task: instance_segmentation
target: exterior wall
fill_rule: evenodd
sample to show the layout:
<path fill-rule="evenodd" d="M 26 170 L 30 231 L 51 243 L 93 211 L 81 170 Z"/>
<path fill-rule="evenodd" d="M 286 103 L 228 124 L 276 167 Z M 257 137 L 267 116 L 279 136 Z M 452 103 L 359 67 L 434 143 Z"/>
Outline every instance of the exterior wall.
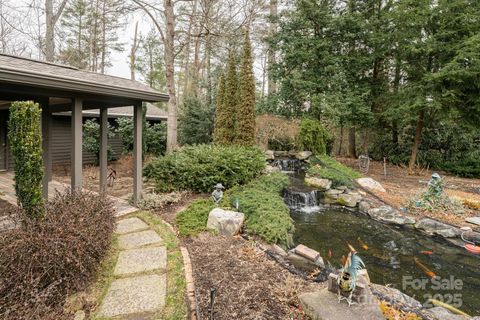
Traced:
<path fill-rule="evenodd" d="M 53 165 L 64 164 L 69 165 L 71 156 L 71 117 L 67 116 L 52 116 L 52 159 Z M 122 153 L 123 149 L 121 138 L 117 133 L 114 137 L 109 139 L 109 145 L 112 148 L 114 160 L 119 158 Z M 83 164 L 93 164 L 95 161 L 95 155 L 92 153 L 83 151 Z M 14 166 L 14 161 L 10 149 L 8 148 L 7 154 L 8 160 L 8 166 L 7 170 L 13 170 Z M 109 119 L 110 124 L 114 125 L 115 119 Z M 0 124 L 6 126 L 6 121 L 4 124 Z M 84 118 L 85 122 L 88 118 Z"/>

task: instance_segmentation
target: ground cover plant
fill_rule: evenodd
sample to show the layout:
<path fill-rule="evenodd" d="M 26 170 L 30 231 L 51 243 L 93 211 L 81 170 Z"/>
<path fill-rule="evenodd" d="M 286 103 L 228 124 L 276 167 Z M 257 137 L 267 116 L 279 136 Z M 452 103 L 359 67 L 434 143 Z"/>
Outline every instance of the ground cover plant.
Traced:
<path fill-rule="evenodd" d="M 178 231 L 181 236 L 188 236 L 195 235 L 201 232 L 206 230 L 206 228 L 209 212 L 216 207 L 215 206 L 212 200 L 210 198 L 206 199 L 201 199 L 197 200 L 192 203 L 184 210 L 178 213 L 176 217 L 176 223 L 178 227 Z"/>
<path fill-rule="evenodd" d="M 66 317 L 63 310 L 63 305 L 67 296 L 85 288 L 94 277 L 98 268 L 109 249 L 114 228 L 114 210 L 111 204 L 105 197 L 84 193 L 56 194 L 55 199 L 48 203 L 45 215 L 42 219 L 24 219 L 20 228 L 0 233 L 0 296 L 2 300 L 0 307 L 0 319 L 58 319 Z"/>
<path fill-rule="evenodd" d="M 265 166 L 265 158 L 262 152 L 258 148 L 233 145 L 229 146 L 207 145 L 196 145 L 194 146 L 186 146 L 175 152 L 154 159 L 144 167 L 144 176 L 149 180 L 155 183 L 156 191 L 161 192 L 167 192 L 177 190 L 189 190 L 197 192 L 211 192 L 215 183 L 222 183 L 227 189 L 238 184 L 243 184 L 248 182 L 260 174 Z"/>
<path fill-rule="evenodd" d="M 314 158 L 312 161 L 312 165 L 308 168 L 307 173 L 308 176 L 317 177 L 331 180 L 334 187 L 342 186 L 353 187 L 354 185 L 353 179 L 354 180 L 361 177 L 360 173 L 342 164 L 329 156 L 324 155 Z"/>

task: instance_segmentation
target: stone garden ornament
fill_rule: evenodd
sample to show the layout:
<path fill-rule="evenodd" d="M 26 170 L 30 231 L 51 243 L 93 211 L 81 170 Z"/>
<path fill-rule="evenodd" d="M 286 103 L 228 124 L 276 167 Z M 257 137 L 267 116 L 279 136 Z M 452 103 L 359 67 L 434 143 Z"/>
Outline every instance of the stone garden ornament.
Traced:
<path fill-rule="evenodd" d="M 443 191 L 443 185 L 442 180 L 439 174 L 437 173 L 433 173 L 428 183 L 428 193 L 434 196 L 438 197 L 442 195 Z"/>
<path fill-rule="evenodd" d="M 214 188 L 215 188 L 213 192 L 212 193 L 212 198 L 213 202 L 217 205 L 219 204 L 223 197 L 223 191 L 224 187 L 221 183 L 217 183 Z"/>

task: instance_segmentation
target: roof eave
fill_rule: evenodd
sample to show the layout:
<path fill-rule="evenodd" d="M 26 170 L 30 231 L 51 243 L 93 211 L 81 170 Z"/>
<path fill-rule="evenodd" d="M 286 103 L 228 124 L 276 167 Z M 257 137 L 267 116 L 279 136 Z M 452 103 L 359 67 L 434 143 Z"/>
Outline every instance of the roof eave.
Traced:
<path fill-rule="evenodd" d="M 4 82 L 18 84 L 68 91 L 69 92 L 75 92 L 119 97 L 123 97 L 148 102 L 153 102 L 168 101 L 169 99 L 168 94 L 159 93 L 148 91 L 130 89 L 116 86 L 100 84 L 76 79 L 70 79 L 66 77 L 48 76 L 32 72 L 28 74 L 24 72 L 16 70 L 0 69 L 0 82 Z"/>

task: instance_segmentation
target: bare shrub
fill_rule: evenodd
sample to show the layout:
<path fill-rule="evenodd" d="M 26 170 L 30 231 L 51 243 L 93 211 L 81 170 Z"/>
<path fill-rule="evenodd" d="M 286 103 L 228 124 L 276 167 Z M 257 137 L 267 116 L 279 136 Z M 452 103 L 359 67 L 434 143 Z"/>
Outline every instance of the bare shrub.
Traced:
<path fill-rule="evenodd" d="M 45 217 L 36 221 L 23 216 L 21 227 L 0 234 L 0 319 L 61 319 L 69 317 L 63 311 L 63 305 L 67 296 L 86 287 L 95 275 L 96 271 L 109 249 L 114 228 L 114 210 L 109 200 L 104 197 L 88 193 L 69 193 L 57 194 L 54 200 L 48 203 Z"/>
<path fill-rule="evenodd" d="M 256 131 L 255 135 L 256 139 L 256 143 L 261 149 L 266 150 L 268 147 L 268 141 L 276 141 L 281 142 L 290 140 L 295 143 L 297 141 L 299 130 L 299 121 L 294 119 L 288 119 L 281 117 L 267 114 L 256 116 Z"/>

